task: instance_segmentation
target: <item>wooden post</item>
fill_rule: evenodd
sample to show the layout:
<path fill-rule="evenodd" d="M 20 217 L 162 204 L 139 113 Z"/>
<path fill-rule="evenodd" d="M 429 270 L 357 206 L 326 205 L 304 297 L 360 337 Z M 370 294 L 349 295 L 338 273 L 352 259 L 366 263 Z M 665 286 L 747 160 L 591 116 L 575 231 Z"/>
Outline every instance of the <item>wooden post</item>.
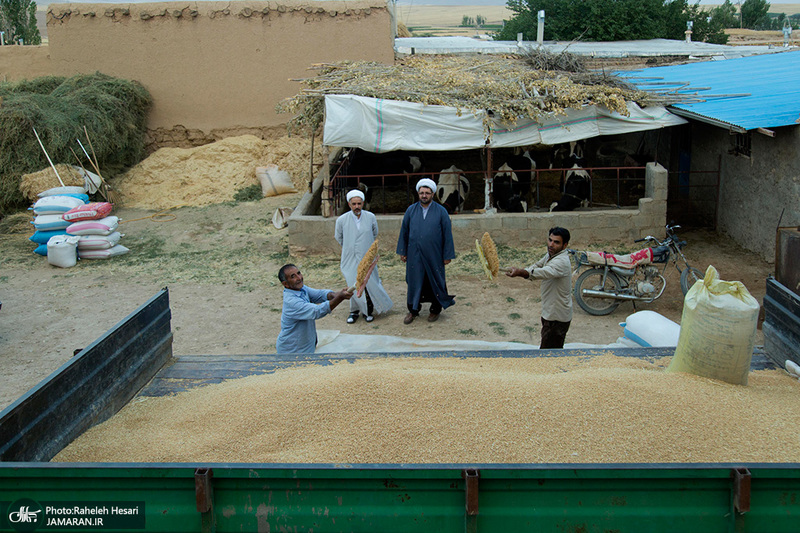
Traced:
<path fill-rule="evenodd" d="M 330 181 L 330 172 L 329 149 L 327 145 L 323 145 L 323 185 L 321 193 L 321 211 L 323 217 L 328 218 L 332 215 L 332 193 Z"/>

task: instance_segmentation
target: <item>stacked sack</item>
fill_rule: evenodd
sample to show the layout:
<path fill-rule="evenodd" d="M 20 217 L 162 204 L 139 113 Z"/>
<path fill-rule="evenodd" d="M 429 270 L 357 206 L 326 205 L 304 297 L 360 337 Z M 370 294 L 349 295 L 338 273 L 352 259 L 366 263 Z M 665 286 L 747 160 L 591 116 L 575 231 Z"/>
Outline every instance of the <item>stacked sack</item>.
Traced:
<path fill-rule="evenodd" d="M 118 217 L 110 215 L 112 208 L 112 204 L 105 202 L 93 202 L 72 209 L 62 215 L 65 220 L 71 224 L 65 229 L 68 236 L 77 237 L 77 256 L 81 259 L 105 259 L 127 253 L 129 249 L 119 244 L 122 235 L 117 231 L 119 223 Z"/>
<path fill-rule="evenodd" d="M 32 208 L 36 217 L 33 223 L 37 231 L 30 239 L 39 245 L 35 252 L 48 257 L 48 261 L 51 265 L 67 268 L 74 266 L 78 259 L 103 259 L 127 253 L 130 250 L 118 243 L 122 235 L 117 231 L 119 220 L 117 216 L 110 216 L 112 204 L 105 202 L 96 202 L 88 203 L 88 198 L 81 187 L 60 187 L 40 193 L 40 198 Z"/>
<path fill-rule="evenodd" d="M 34 252 L 43 256 L 48 256 L 48 242 L 52 237 L 66 235 L 66 229 L 71 223 L 63 218 L 63 214 L 73 209 L 84 205 L 90 200 L 83 187 L 75 186 L 67 186 L 50 189 L 39 194 L 39 198 L 31 209 L 35 217 L 33 223 L 36 232 L 28 239 L 38 245 Z"/>

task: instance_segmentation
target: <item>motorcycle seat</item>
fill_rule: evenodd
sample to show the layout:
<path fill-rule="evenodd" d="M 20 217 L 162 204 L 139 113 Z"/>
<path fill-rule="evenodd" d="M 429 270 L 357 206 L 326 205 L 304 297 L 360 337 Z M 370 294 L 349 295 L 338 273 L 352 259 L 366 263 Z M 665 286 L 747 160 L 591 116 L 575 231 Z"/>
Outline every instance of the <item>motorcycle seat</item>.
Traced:
<path fill-rule="evenodd" d="M 641 265 L 646 265 L 653 262 L 653 251 L 650 247 L 625 255 L 618 255 L 605 252 L 585 252 L 587 263 L 591 265 L 605 265 L 614 266 L 627 269 L 634 269 Z"/>

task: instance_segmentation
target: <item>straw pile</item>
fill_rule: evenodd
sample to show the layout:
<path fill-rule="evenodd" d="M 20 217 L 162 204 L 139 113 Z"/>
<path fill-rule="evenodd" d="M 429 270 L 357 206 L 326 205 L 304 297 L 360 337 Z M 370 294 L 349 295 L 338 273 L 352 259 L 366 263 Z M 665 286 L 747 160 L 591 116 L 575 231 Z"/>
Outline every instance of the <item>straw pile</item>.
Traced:
<path fill-rule="evenodd" d="M 663 372 L 663 363 L 610 355 L 595 357 L 497 358 L 373 358 L 327 365 L 299 367 L 190 390 L 171 397 L 142 398 L 126 406 L 117 416 L 83 434 L 54 459 L 58 461 L 361 463 L 468 463 L 797 462 L 800 457 L 800 417 L 786 415 L 800 410 L 800 384 L 782 371 L 754 371 L 746 388 L 691 375 Z"/>
<path fill-rule="evenodd" d="M 278 104 L 277 112 L 296 113 L 291 125 L 315 129 L 322 123 L 324 94 L 347 94 L 454 107 L 462 111 L 478 114 L 490 109 L 495 119 L 514 125 L 519 118 L 537 119 L 543 116 L 564 113 L 565 109 L 597 104 L 627 116 L 627 102 L 635 102 L 643 107 L 656 103 L 654 97 L 608 76 L 535 69 L 530 58 L 519 56 L 412 56 L 394 65 L 369 62 L 344 62 L 316 65 L 311 68 L 320 71 L 316 77 L 299 80 L 305 86 L 301 93 Z M 486 113 L 484 121 L 491 120 Z"/>
<path fill-rule="evenodd" d="M 20 191 L 26 200 L 30 202 L 35 202 L 38 198 L 38 194 L 49 189 L 62 186 L 52 168 L 48 166 L 42 170 L 32 173 L 23 175 L 20 180 Z M 79 170 L 71 165 L 65 164 L 56 164 L 55 166 L 62 181 L 65 186 L 84 186 L 85 179 Z"/>
<path fill-rule="evenodd" d="M 257 185 L 256 168 L 272 164 L 289 173 L 296 190 L 305 190 L 307 186 L 310 152 L 310 144 L 308 140 L 298 136 L 288 136 L 264 141 L 252 134 L 224 139 L 210 144 L 188 149 L 180 148 L 162 148 L 113 181 L 114 188 L 120 192 L 127 207 L 154 209 L 165 209 L 177 206 L 201 206 L 233 200 L 237 191 L 248 186 Z"/>
<path fill-rule="evenodd" d="M 146 115 L 151 105 L 151 98 L 146 89 L 136 82 L 96 73 L 78 75 L 68 78 L 52 76 L 14 83 L 0 83 L 0 182 L 0 211 L 22 207 L 27 203 L 20 190 L 20 178 L 24 174 L 38 171 L 48 166 L 48 162 L 32 131 L 35 126 L 53 163 L 77 164 L 73 150 L 84 157 L 76 141 L 79 136 L 86 145 L 83 127 L 87 128 L 103 174 L 109 174 L 136 163 L 143 157 Z"/>

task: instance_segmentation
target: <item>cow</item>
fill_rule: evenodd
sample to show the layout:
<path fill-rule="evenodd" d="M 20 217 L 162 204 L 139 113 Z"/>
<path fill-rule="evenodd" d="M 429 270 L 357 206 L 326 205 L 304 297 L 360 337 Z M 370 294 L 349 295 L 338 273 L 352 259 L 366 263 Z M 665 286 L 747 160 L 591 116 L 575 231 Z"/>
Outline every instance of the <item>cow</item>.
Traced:
<path fill-rule="evenodd" d="M 446 209 L 449 214 L 458 213 L 462 211 L 467 196 L 470 190 L 470 184 L 468 179 L 462 174 L 463 170 L 459 169 L 454 165 L 448 168 L 442 169 L 438 177 L 436 196 L 439 201 Z"/>
<path fill-rule="evenodd" d="M 552 203 L 549 210 L 550 212 L 559 211 L 571 211 L 580 206 L 590 198 L 590 176 L 588 172 L 583 169 L 583 150 L 581 145 L 576 143 L 570 143 L 571 149 L 569 156 L 573 166 L 567 171 L 562 189 L 562 197 L 557 201 Z"/>
<path fill-rule="evenodd" d="M 379 197 L 386 200 L 384 192 L 388 191 L 391 197 L 399 195 L 404 197 L 403 202 L 407 201 L 408 192 L 406 191 L 407 183 L 405 178 L 396 175 L 418 173 L 422 170 L 422 162 L 420 158 L 401 151 L 394 152 L 378 153 L 369 152 L 358 148 L 354 148 L 345 153 L 345 164 L 340 175 L 358 177 L 358 183 L 349 187 L 355 186 L 365 193 L 364 209 L 369 209 L 374 191 L 378 191 Z"/>
<path fill-rule="evenodd" d="M 533 171 L 537 166 L 527 150 L 523 154 L 510 157 L 499 168 L 493 179 L 493 193 L 496 207 L 506 212 L 527 212 L 527 198 L 532 184 Z"/>

